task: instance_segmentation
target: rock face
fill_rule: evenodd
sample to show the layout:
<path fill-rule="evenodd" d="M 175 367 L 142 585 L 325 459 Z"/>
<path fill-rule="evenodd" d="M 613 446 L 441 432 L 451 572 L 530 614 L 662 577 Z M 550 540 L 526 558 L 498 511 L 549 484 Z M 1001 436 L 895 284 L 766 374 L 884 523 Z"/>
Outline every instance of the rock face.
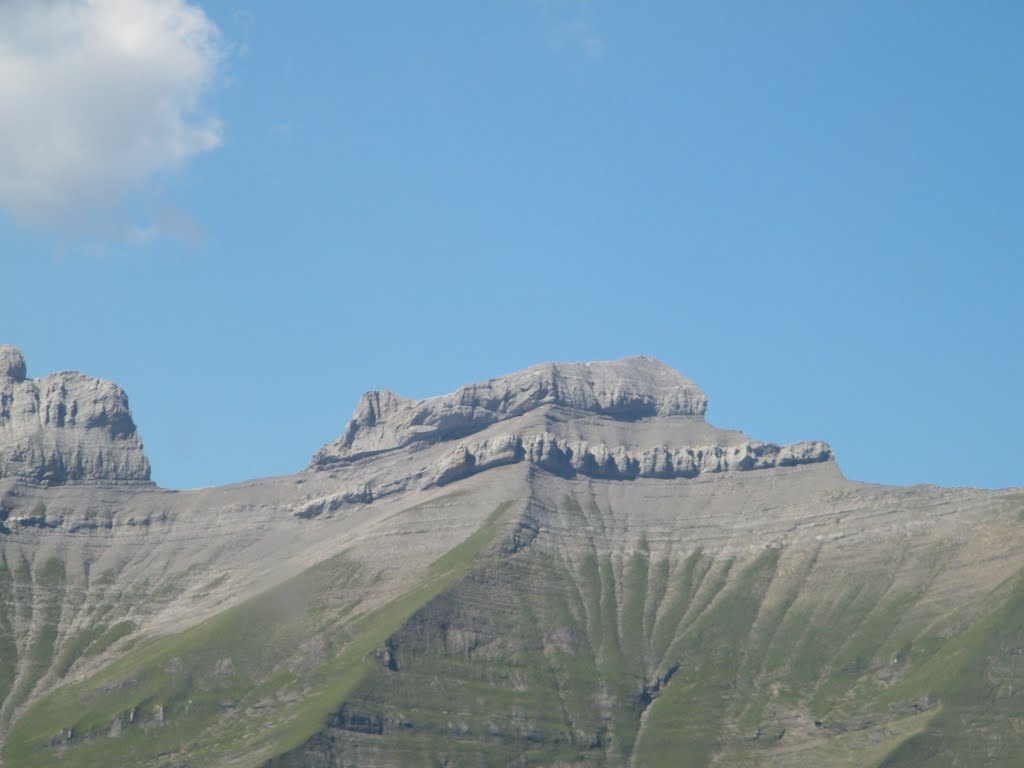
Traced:
<path fill-rule="evenodd" d="M 783 446 L 751 440 L 737 446 L 708 446 L 677 448 L 659 447 L 639 451 L 561 439 L 547 433 L 523 437 L 510 434 L 456 448 L 440 462 L 432 484 L 443 485 L 497 466 L 526 461 L 554 474 L 566 477 L 582 476 L 615 480 L 633 480 L 637 478 L 693 478 L 702 473 L 766 469 L 829 461 L 833 456 L 830 446 L 820 441 L 808 441 Z"/>
<path fill-rule="evenodd" d="M 13 478 L 43 485 L 58 485 L 70 483 L 149 483 L 150 467 L 130 412 L 127 396 L 116 384 L 73 372 L 59 372 L 37 379 L 28 379 L 25 361 L 19 350 L 9 345 L 0 345 L 0 478 Z"/>
<path fill-rule="evenodd" d="M 706 396 L 698 386 L 661 362 L 649 357 L 631 357 L 619 361 L 588 363 L 545 363 L 510 375 L 463 387 L 452 394 L 419 401 L 404 399 L 387 390 L 371 391 L 364 395 L 341 437 L 319 450 L 312 460 L 312 466 L 329 465 L 420 442 L 434 443 L 468 436 L 501 421 L 508 420 L 545 406 L 555 406 L 591 413 L 626 422 L 661 416 L 703 417 L 707 403 Z"/>
<path fill-rule="evenodd" d="M 526 462 L 562 477 L 582 476 L 618 480 L 645 478 L 693 478 L 700 474 L 764 469 L 830 461 L 833 457 L 830 447 L 817 441 L 782 446 L 750 440 L 737 433 L 716 430 L 704 421 L 708 399 L 698 386 L 664 364 L 650 357 L 633 357 L 617 361 L 589 363 L 546 363 L 511 375 L 464 387 L 452 394 L 419 401 L 404 399 L 384 389 L 365 393 L 341 437 L 321 449 L 313 457 L 310 469 L 327 469 L 401 449 L 415 450 L 453 441 L 458 444 L 426 470 L 426 487 L 445 485 L 497 466 Z M 628 430 L 632 424 L 647 429 Z"/>

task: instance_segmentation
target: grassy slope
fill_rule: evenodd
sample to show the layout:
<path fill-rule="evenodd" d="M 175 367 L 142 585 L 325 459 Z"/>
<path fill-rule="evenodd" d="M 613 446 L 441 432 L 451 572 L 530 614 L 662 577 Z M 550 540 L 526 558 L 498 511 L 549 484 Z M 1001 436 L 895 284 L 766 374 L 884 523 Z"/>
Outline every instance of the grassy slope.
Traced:
<path fill-rule="evenodd" d="M 591 550 L 564 556 L 532 549 L 478 563 L 462 581 L 415 613 L 388 641 L 394 663 L 376 668 L 350 691 L 331 726 L 272 766 L 428 765 L 757 766 L 923 766 L 942 754 L 940 765 L 1020 765 L 1024 730 L 1014 718 L 1024 706 L 1024 660 L 1024 629 L 1024 594 L 1014 578 L 991 595 L 971 624 L 918 607 L 949 553 L 901 539 L 882 547 L 869 563 L 888 562 L 887 568 L 824 561 L 819 549 L 786 552 L 769 548 L 735 561 L 695 551 L 674 560 L 652 558 L 643 537 L 620 555 Z M 582 513 L 576 500 L 566 500 L 565 514 Z M 370 734 L 359 723 L 376 725 Z"/>
<path fill-rule="evenodd" d="M 59 689 L 35 705 L 16 724 L 3 748 L 5 761 L 20 766 L 178 765 L 220 765 L 239 755 L 248 764 L 303 742 L 319 728 L 331 708 L 378 663 L 370 655 L 410 614 L 458 580 L 480 550 L 493 538 L 507 505 L 500 506 L 478 531 L 430 566 L 424 579 L 394 601 L 352 620 L 360 610 L 355 596 L 364 574 L 343 554 L 318 565 L 286 583 L 182 633 L 146 642 L 91 679 Z"/>
<path fill-rule="evenodd" d="M 273 767 L 370 765 L 788 766 L 883 766 L 1022 765 L 1024 755 L 1024 578 L 1013 576 L 968 615 L 953 604 L 939 612 L 925 597 L 954 553 L 901 538 L 884 543 L 864 561 L 824 548 L 765 549 L 730 558 L 694 549 L 675 556 L 654 555 L 643 536 L 611 550 L 594 542 L 568 551 L 533 545 L 510 553 L 496 539 L 507 508 L 502 506 L 477 533 L 433 564 L 424 580 L 393 602 L 367 614 L 352 599 L 367 576 L 342 556 L 321 564 L 290 582 L 182 634 L 149 642 L 86 682 L 61 689 L 32 708 L 11 734 L 3 754 L 12 765 L 209 765 L 270 763 Z M 590 530 L 601 509 L 566 497 L 559 512 Z M 86 653 L 117 625 L 76 638 L 72 646 Z M 0 569 L 0 588 L 17 574 Z M 6 625 L 0 602 L 0 644 Z"/>
<path fill-rule="evenodd" d="M 1009 768 L 1024 765 L 1024 613 L 1024 577 L 1018 575 L 1007 586 L 1008 596 L 1001 606 L 989 613 L 935 656 L 920 676 L 926 679 L 933 694 L 942 700 L 942 708 L 919 732 L 893 750 L 882 763 L 883 768 L 945 767 L 963 765 L 1005 766 Z"/>
<path fill-rule="evenodd" d="M 0 659 L 0 703 L 0 722 L 7 723 L 14 708 L 26 700 L 33 688 L 48 671 L 54 660 L 55 645 L 65 601 L 65 565 L 58 559 L 50 558 L 34 571 L 25 559 L 14 563 L 0 562 Z M 20 659 L 14 633 L 16 625 L 32 628 Z M 17 676 L 20 661 L 21 675 Z"/>

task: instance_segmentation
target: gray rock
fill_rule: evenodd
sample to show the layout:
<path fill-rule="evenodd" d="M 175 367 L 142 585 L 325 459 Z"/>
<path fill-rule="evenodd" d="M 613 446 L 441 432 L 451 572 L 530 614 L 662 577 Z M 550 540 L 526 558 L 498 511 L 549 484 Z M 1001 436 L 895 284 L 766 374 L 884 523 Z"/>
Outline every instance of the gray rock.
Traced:
<path fill-rule="evenodd" d="M 27 379 L 24 359 L 19 350 L 9 345 L 0 345 L 0 478 L 12 478 L 44 485 L 58 485 L 68 483 L 149 483 L 150 469 L 123 390 L 111 382 L 72 372 L 59 372 L 37 379 Z"/>
<path fill-rule="evenodd" d="M 820 441 L 809 441 L 784 446 L 756 441 L 751 441 L 735 446 L 659 447 L 638 451 L 621 446 L 594 445 L 583 441 L 569 441 L 545 432 L 533 435 L 503 435 L 480 442 L 457 446 L 439 462 L 426 487 L 445 485 L 496 466 L 527 461 L 555 474 L 570 477 L 578 475 L 615 480 L 633 480 L 637 478 L 693 478 L 702 473 L 758 470 L 832 461 L 833 455 L 830 446 Z"/>
<path fill-rule="evenodd" d="M 10 380 L 19 383 L 25 380 L 27 371 L 25 362 L 22 354 L 19 349 L 9 345 L 0 345 L 0 381 Z"/>
<path fill-rule="evenodd" d="M 433 443 L 466 437 L 501 421 L 514 418 L 547 405 L 600 415 L 617 421 L 630 422 L 656 417 L 681 416 L 703 418 L 708 398 L 698 386 L 664 364 L 650 357 L 634 357 L 612 362 L 542 364 L 514 374 L 463 387 L 452 394 L 419 401 L 404 399 L 384 389 L 365 394 L 340 438 L 319 450 L 312 459 L 311 467 L 323 467 L 418 443 Z"/>
<path fill-rule="evenodd" d="M 703 421 L 708 400 L 699 387 L 664 364 L 649 357 L 634 357 L 612 362 L 543 364 L 511 375 L 464 387 L 452 394 L 418 401 L 402 398 L 384 389 L 365 394 L 341 437 L 314 454 L 310 469 L 330 469 L 383 454 L 418 452 L 447 443 L 455 444 L 444 454 L 433 453 L 422 473 L 423 488 L 442 486 L 499 466 L 525 462 L 562 477 L 580 476 L 613 480 L 634 480 L 638 478 L 689 479 L 702 474 L 766 469 L 832 461 L 833 453 L 826 443 L 815 441 L 784 446 L 752 440 L 737 432 L 717 430 Z M 411 476 L 398 485 L 408 487 Z"/>

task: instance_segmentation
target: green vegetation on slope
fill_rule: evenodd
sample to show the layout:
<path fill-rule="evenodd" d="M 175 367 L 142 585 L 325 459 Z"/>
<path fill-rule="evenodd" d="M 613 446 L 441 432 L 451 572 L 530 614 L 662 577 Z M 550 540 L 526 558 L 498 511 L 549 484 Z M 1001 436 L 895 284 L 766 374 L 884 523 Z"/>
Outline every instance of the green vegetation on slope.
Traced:
<path fill-rule="evenodd" d="M 59 689 L 35 705 L 14 727 L 4 748 L 4 758 L 17 766 L 158 765 L 164 763 L 217 766 L 234 756 L 269 755 L 301 744 L 319 728 L 339 700 L 378 662 L 368 656 L 413 612 L 459 579 L 477 554 L 494 536 L 507 504 L 496 509 L 480 529 L 431 565 L 425 578 L 400 597 L 358 618 L 359 587 L 366 575 L 343 554 L 319 564 L 287 582 L 180 634 L 149 640 L 91 679 Z"/>
<path fill-rule="evenodd" d="M 12 613 L 14 609 L 13 592 L 13 578 L 6 559 L 0 558 L 0 702 L 6 699 L 12 689 L 16 673 L 17 654 Z"/>
<path fill-rule="evenodd" d="M 882 764 L 882 768 L 944 768 L 963 765 L 996 766 L 1011 768 L 1024 765 L 1024 576 L 1018 575 L 1010 583 L 1008 596 L 1000 607 L 992 611 L 934 656 L 925 668 L 931 687 L 928 695 L 941 701 L 943 706 L 922 731 L 895 749 Z"/>
<path fill-rule="evenodd" d="M 14 765 L 267 765 L 276 768 L 363 766 L 637 766 L 834 768 L 1024 764 L 1024 577 L 1015 576 L 975 605 L 963 606 L 949 590 L 960 572 L 947 570 L 956 549 L 897 535 L 876 542 L 872 551 L 826 546 L 672 551 L 640 531 L 628 542 L 613 530 L 614 512 L 588 499 L 566 497 L 557 509 L 530 512 L 555 517 L 553 528 L 580 532 L 570 547 L 546 537 L 497 541 L 499 531 L 519 525 L 499 506 L 480 529 L 429 566 L 420 582 L 390 602 L 368 611 L 360 597 L 377 577 L 342 555 L 317 565 L 288 582 L 177 635 L 145 641 L 98 675 L 60 689 L 32 707 L 12 731 L 3 755 Z M 38 601 L 33 625 L 41 628 L 28 647 L 48 674 L 61 675 L 132 628 L 98 609 L 96 626 L 65 638 L 56 659 L 44 631 L 53 609 Z M 0 602 L 0 644 L 12 611 L 34 610 L 15 601 Z M 0 588 L 23 577 L 24 563 L 0 569 Z M 60 570 L 48 564 L 31 577 L 60 587 Z"/>
<path fill-rule="evenodd" d="M 339 704 L 322 733 L 271 764 L 275 768 L 370 765 L 531 766 L 786 766 L 878 766 L 889 754 L 920 753 L 909 765 L 927 765 L 920 748 L 934 728 L 976 726 L 978 721 L 945 723 L 961 679 L 983 660 L 1013 655 L 1017 636 L 987 648 L 971 637 L 983 626 L 1009 628 L 1024 624 L 1008 611 L 1014 600 L 1005 589 L 992 595 L 972 623 L 963 623 L 955 605 L 948 616 L 917 608 L 951 553 L 895 537 L 864 561 L 839 568 L 817 547 L 790 550 L 766 548 L 743 557 L 716 557 L 697 549 L 674 559 L 653 557 L 644 537 L 614 553 L 595 547 L 565 554 L 539 545 L 476 563 L 462 580 L 415 612 L 387 641 L 388 663 L 374 668 Z M 978 741 L 988 745 L 1012 738 L 1024 743 L 1013 722 L 1004 717 Z M 972 687 L 971 713 L 982 718 L 991 687 Z M 575 520 L 591 511 L 591 504 L 566 499 L 559 511 Z M 966 748 L 954 753 L 974 757 L 964 765 L 995 764 Z M 1016 746 L 1003 752 L 1016 759 Z"/>
<path fill-rule="evenodd" d="M 14 686 L 4 700 L 5 713 L 9 713 L 26 699 L 34 687 L 48 670 L 53 660 L 54 650 L 65 597 L 65 567 L 63 562 L 55 558 L 49 558 L 34 574 L 26 560 L 22 561 L 15 577 L 15 585 L 23 591 L 24 597 L 15 603 L 22 612 L 21 625 L 32 627 L 27 652 L 22 662 L 24 671 Z M 11 657 L 17 659 L 16 653 Z"/>

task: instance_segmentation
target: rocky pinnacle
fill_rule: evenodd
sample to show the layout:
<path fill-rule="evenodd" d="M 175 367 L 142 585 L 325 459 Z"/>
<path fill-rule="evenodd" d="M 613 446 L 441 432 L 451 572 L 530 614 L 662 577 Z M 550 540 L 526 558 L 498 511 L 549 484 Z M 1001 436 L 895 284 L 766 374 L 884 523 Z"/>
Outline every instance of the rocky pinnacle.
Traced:
<path fill-rule="evenodd" d="M 57 485 L 73 483 L 149 483 L 150 467 L 130 411 L 126 394 L 114 383 L 73 372 L 59 372 L 37 379 L 28 379 L 24 357 L 16 347 L 0 344 L 0 478 L 12 478 L 43 485 Z"/>

